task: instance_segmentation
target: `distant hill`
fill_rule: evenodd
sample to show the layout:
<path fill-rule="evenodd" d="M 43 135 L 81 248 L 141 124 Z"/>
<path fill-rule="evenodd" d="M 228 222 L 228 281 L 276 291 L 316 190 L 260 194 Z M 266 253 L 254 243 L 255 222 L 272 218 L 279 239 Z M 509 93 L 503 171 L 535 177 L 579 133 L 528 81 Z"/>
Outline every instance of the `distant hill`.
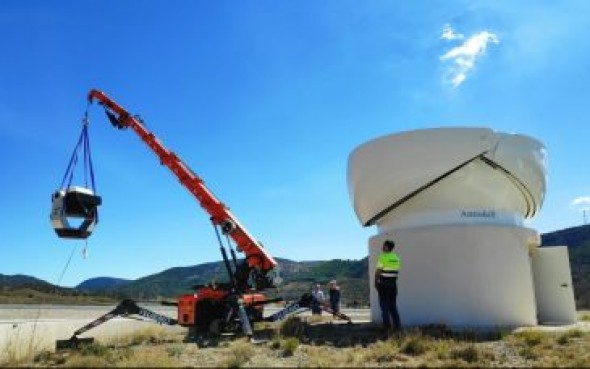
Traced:
<path fill-rule="evenodd" d="M 20 287 L 24 287 L 35 286 L 41 289 L 59 289 L 58 287 L 49 283 L 45 281 L 31 276 L 19 274 L 13 275 L 8 275 L 0 274 L 0 286 L 5 287 L 14 287 L 12 288 Z"/>
<path fill-rule="evenodd" d="M 336 278 L 341 285 L 343 290 L 352 291 L 343 297 L 343 303 L 355 300 L 359 303 L 368 304 L 368 283 L 363 276 L 363 269 L 366 276 L 366 261 L 346 260 L 314 261 L 296 262 L 288 259 L 276 258 L 284 281 L 278 293 L 286 299 L 291 300 L 300 297 L 303 293 L 311 290 L 312 284 L 317 283 L 325 284 L 329 281 Z M 174 267 L 155 274 L 140 278 L 121 285 L 98 287 L 92 291 L 122 298 L 132 298 L 138 300 L 174 299 L 181 294 L 194 292 L 192 286 L 209 283 L 214 280 L 220 282 L 227 282 L 227 275 L 224 263 L 220 261 L 185 267 Z M 87 284 L 87 280 L 80 285 Z"/>
<path fill-rule="evenodd" d="M 139 301 L 165 299 L 173 299 L 181 294 L 193 292 L 192 286 L 209 283 L 213 280 L 223 282 L 227 280 L 225 266 L 219 261 L 184 267 L 176 267 L 132 281 L 109 277 L 93 278 L 83 282 L 74 289 L 62 288 L 36 278 L 24 275 L 7 276 L 0 274 L 0 303 L 37 302 L 50 299 L 75 303 L 94 301 L 112 301 L 123 298 L 132 298 Z M 302 261 L 298 262 L 287 259 L 277 258 L 284 282 L 276 292 L 287 300 L 293 300 L 310 290 L 313 284 L 320 283 L 325 287 L 330 280 L 336 279 L 343 289 L 342 300 L 344 305 L 354 304 L 367 305 L 369 293 L 368 276 L 368 257 L 358 260 Z M 568 245 L 577 309 L 590 309 L 590 225 L 586 225 L 553 232 L 542 235 L 542 246 Z"/>
<path fill-rule="evenodd" d="M 584 225 L 565 229 L 545 234 L 542 235 L 542 246 L 568 246 L 569 257 L 577 309 L 590 309 L 590 225 Z"/>
<path fill-rule="evenodd" d="M 52 284 L 40 279 L 34 277 L 23 275 L 6 275 L 0 274 L 0 304 L 17 303 L 43 303 L 66 304 L 92 304 L 111 303 L 114 299 L 104 296 L 98 296 L 81 292 L 74 289 L 61 287 Z"/>
<path fill-rule="evenodd" d="M 132 281 L 131 280 L 109 277 L 97 277 L 86 280 L 75 287 L 75 289 L 83 291 L 93 291 L 102 289 L 115 287 L 124 285 Z"/>

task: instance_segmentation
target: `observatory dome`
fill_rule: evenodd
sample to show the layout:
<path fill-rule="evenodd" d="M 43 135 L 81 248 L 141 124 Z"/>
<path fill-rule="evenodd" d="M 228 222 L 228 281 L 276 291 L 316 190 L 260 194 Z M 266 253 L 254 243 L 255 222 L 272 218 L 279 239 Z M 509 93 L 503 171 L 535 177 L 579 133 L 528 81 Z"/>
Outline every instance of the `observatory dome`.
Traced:
<path fill-rule="evenodd" d="M 349 195 L 359 221 L 365 226 L 376 224 L 379 228 L 406 227 L 438 224 L 461 223 L 485 220 L 489 223 L 502 223 L 521 224 L 523 219 L 533 217 L 542 206 L 546 187 L 546 150 L 542 143 L 528 136 L 496 132 L 487 128 L 440 128 L 417 130 L 384 136 L 365 143 L 356 148 L 349 156 L 347 174 Z"/>

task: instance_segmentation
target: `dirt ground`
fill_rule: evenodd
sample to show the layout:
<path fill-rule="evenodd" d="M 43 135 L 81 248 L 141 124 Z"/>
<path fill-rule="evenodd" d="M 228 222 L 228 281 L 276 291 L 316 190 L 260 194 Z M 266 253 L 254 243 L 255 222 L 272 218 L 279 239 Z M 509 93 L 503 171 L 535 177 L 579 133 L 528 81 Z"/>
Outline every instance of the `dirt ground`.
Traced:
<path fill-rule="evenodd" d="M 590 316 L 580 315 L 584 319 L 574 326 L 544 327 L 506 331 L 472 331 L 454 332 L 443 326 L 429 326 L 407 329 L 399 333 L 384 332 L 376 325 L 369 323 L 346 324 L 327 317 L 301 317 L 281 323 L 265 323 L 255 327 L 255 341 L 249 341 L 245 338 L 236 336 L 202 337 L 196 342 L 185 342 L 184 335 L 172 334 L 165 330 L 136 333 L 116 342 L 99 342 L 77 351 L 65 351 L 36 355 L 31 364 L 37 366 L 79 366 L 202 367 L 383 367 L 398 366 L 419 367 L 423 366 L 454 367 L 556 367 L 590 367 Z"/>
<path fill-rule="evenodd" d="M 408 328 L 399 333 L 383 332 L 378 326 L 368 322 L 368 309 L 360 309 L 346 312 L 353 316 L 353 324 L 335 320 L 330 316 L 312 316 L 307 313 L 284 322 L 256 324 L 253 342 L 239 336 L 227 335 L 212 337 L 201 337 L 195 341 L 187 341 L 186 332 L 148 324 L 145 329 L 131 331 L 114 339 L 99 339 L 93 344 L 78 349 L 55 352 L 51 350 L 38 350 L 25 356 L 11 355 L 10 348 L 6 348 L 7 358 L 0 366 L 21 366 L 110 367 L 114 366 L 155 367 L 318 367 L 432 366 L 519 367 L 542 366 L 590 367 L 590 312 L 580 312 L 578 324 L 567 326 L 542 326 L 509 330 L 481 331 L 452 331 L 443 326 L 431 326 Z M 32 314 L 50 319 L 59 316 L 58 309 L 45 308 L 40 310 L 32 308 L 27 311 L 18 311 L 18 317 L 25 319 Z M 73 308 L 80 317 L 95 317 L 109 309 L 104 307 L 89 307 L 85 309 Z"/>

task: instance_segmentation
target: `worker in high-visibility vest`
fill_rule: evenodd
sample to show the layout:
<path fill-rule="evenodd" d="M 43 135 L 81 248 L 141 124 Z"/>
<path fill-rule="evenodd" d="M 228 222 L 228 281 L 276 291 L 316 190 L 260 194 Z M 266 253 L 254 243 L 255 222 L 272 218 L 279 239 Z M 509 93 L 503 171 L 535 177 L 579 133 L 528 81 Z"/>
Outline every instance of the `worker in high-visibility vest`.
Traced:
<path fill-rule="evenodd" d="M 394 242 L 390 240 L 386 240 L 383 244 L 383 251 L 379 256 L 375 273 L 375 287 L 378 293 L 383 323 L 383 327 L 388 330 L 390 329 L 399 330 L 401 327 L 399 316 L 397 309 L 397 279 L 401 264 L 400 257 L 393 250 L 395 246 Z"/>

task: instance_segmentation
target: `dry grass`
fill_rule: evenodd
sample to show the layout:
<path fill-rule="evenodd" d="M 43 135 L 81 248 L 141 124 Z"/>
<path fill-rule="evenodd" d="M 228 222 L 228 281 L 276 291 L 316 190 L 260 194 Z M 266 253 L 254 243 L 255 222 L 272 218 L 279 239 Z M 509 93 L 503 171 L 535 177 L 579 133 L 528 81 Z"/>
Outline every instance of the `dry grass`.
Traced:
<path fill-rule="evenodd" d="M 12 367 L 25 365 L 29 363 L 43 359 L 47 355 L 46 350 L 41 349 L 43 346 L 40 341 L 38 336 L 35 336 L 35 338 L 27 344 L 23 345 L 23 341 L 20 329 L 14 333 L 8 341 L 6 345 L 0 353 L 0 366 Z"/>
<path fill-rule="evenodd" d="M 227 351 L 227 355 L 223 363 L 223 367 L 235 368 L 239 368 L 244 366 L 250 359 L 254 354 L 254 349 L 253 345 L 248 342 L 243 340 L 238 341 L 234 342 L 229 346 Z"/>
<path fill-rule="evenodd" d="M 152 348 L 149 350 L 143 350 L 135 353 L 129 357 L 115 364 L 118 366 L 123 367 L 177 367 L 181 366 L 181 362 L 175 357 L 171 356 L 167 353 L 165 348 L 160 347 L 156 348 Z"/>
<path fill-rule="evenodd" d="M 144 344 L 159 344 L 169 342 L 178 342 L 182 341 L 184 334 L 159 326 L 150 326 L 130 333 L 116 337 L 109 340 L 109 344 L 115 346 L 126 346 Z"/>
<path fill-rule="evenodd" d="M 590 367 L 590 354 L 587 349 L 590 345 L 590 334 L 574 329 L 563 332 L 555 333 L 532 331 L 525 331 L 510 336 L 505 340 L 509 349 L 514 350 L 523 359 L 526 364 L 537 366 L 557 366 L 580 367 Z"/>
<path fill-rule="evenodd" d="M 393 362 L 399 362 L 403 363 L 409 360 L 403 355 L 399 353 L 399 343 L 395 340 L 387 340 L 385 341 L 378 341 L 374 344 L 363 348 L 355 348 L 359 356 L 356 359 L 362 362 L 379 364 Z"/>
<path fill-rule="evenodd" d="M 213 342 L 209 347 L 201 348 L 193 343 L 184 343 L 152 330 L 139 332 L 118 342 L 96 343 L 68 356 L 44 353 L 39 355 L 34 365 L 84 367 L 232 367 L 370 367 L 393 366 L 416 367 L 428 366 L 449 367 L 526 367 L 537 366 L 590 367 L 590 333 L 577 330 L 554 332 L 541 332 L 537 330 L 527 330 L 517 333 L 497 332 L 485 334 L 470 332 L 454 333 L 444 327 L 425 327 L 386 337 L 371 325 L 357 325 L 311 324 L 301 319 L 290 319 L 270 330 L 275 332 L 271 341 L 263 344 L 253 344 L 245 339 L 223 338 Z"/>
<path fill-rule="evenodd" d="M 148 350 L 144 349 L 140 350 L 110 349 L 105 352 L 99 351 L 97 355 L 83 354 L 75 354 L 65 360 L 64 366 L 69 367 L 161 367 L 177 367 L 181 365 L 178 359 L 170 356 L 166 352 L 165 348 L 159 347 L 152 347 Z"/>

